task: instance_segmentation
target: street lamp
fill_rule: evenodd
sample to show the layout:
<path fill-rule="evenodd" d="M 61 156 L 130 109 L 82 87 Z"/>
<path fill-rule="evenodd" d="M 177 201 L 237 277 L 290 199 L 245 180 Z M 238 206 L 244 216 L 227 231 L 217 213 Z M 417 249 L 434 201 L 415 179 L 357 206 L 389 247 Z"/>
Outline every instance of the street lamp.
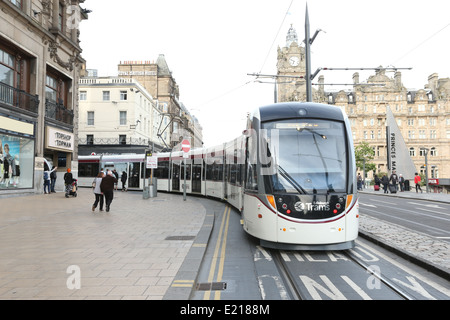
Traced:
<path fill-rule="evenodd" d="M 429 193 L 428 176 L 428 164 L 427 157 L 429 150 L 428 148 L 420 148 L 421 151 L 423 151 L 425 158 L 425 170 L 426 186 L 426 192 Z"/>

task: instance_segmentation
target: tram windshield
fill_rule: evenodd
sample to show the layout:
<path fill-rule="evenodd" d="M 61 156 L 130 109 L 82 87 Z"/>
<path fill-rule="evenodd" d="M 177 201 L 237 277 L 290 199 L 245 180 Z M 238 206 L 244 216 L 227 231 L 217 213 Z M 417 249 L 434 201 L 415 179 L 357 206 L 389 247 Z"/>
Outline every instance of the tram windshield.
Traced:
<path fill-rule="evenodd" d="M 335 121 L 312 119 L 296 119 L 291 120 L 267 122 L 262 125 L 263 143 L 267 148 L 267 156 L 266 165 L 261 167 L 271 167 L 273 171 L 265 176 L 269 179 L 274 193 L 320 194 L 334 192 L 346 192 L 347 175 L 347 150 L 344 123 Z"/>

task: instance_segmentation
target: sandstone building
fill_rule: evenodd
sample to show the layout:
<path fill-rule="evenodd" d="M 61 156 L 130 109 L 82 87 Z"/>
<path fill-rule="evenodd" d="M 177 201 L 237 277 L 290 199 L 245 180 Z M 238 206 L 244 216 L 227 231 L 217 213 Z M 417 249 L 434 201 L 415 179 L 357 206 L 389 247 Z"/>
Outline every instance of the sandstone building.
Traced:
<path fill-rule="evenodd" d="M 417 90 L 408 89 L 403 83 L 401 73 L 393 70 L 393 75 L 388 75 L 386 68 L 380 67 L 367 80 L 360 79 L 359 73 L 353 73 L 353 86 L 348 90 L 343 90 L 336 92 L 325 92 L 324 87 L 324 76 L 319 77 L 317 88 L 313 88 L 313 102 L 332 104 L 345 110 L 351 123 L 355 146 L 364 141 L 368 142 L 375 152 L 374 162 L 377 168 L 376 173 L 388 172 L 387 163 L 386 124 L 386 110 L 389 105 L 393 113 L 407 146 L 410 155 L 418 172 L 424 173 L 425 153 L 428 149 L 428 174 L 432 190 L 438 192 L 448 192 L 450 186 L 450 78 L 439 78 L 438 73 L 431 73 L 423 89 Z M 286 39 L 286 46 L 278 49 L 278 55 L 277 68 L 279 77 L 277 81 L 278 102 L 289 101 L 306 101 L 306 93 L 305 80 L 298 77 L 305 76 L 306 72 L 304 47 L 300 45 L 295 30 L 291 26 Z M 379 84 L 376 86 L 370 86 L 366 84 Z M 368 178 L 372 177 L 373 173 L 369 173 Z"/>
<path fill-rule="evenodd" d="M 82 51 L 79 39 L 79 23 L 87 17 L 88 10 L 79 7 L 85 0 L 1 0 L 0 5 L 0 196 L 42 192 L 43 184 L 44 157 L 59 168 L 57 183 L 62 186 L 62 177 L 67 168 L 71 168 L 76 177 L 77 171 L 78 80 L 80 76 L 80 68 L 84 61 L 81 56 Z"/>

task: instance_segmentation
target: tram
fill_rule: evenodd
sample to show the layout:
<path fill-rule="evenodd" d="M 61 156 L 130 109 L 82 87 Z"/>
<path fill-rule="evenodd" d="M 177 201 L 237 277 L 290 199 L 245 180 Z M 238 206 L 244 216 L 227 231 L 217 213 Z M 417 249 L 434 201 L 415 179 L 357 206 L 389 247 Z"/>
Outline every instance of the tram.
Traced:
<path fill-rule="evenodd" d="M 260 240 L 261 246 L 289 250 L 345 250 L 353 247 L 358 234 L 359 210 L 356 183 L 356 168 L 351 130 L 347 116 L 339 107 L 313 103 L 279 103 L 259 108 L 249 115 L 246 129 L 241 136 L 229 142 L 212 147 L 191 150 L 187 158 L 183 158 L 183 151 L 158 154 L 158 167 L 152 174 L 158 179 L 157 191 L 182 192 L 185 184 L 187 194 L 193 194 L 220 199 L 227 202 L 241 212 L 243 228 L 246 232 Z M 142 189 L 142 178 L 150 176 L 148 170 L 144 170 L 144 155 L 123 156 L 79 157 L 79 172 L 88 172 L 86 164 L 97 161 L 97 166 L 91 166 L 92 174 L 100 168 L 115 167 L 118 172 L 124 171 L 135 179 L 128 183 L 130 189 Z M 186 166 L 186 185 L 183 177 Z M 80 177 L 79 184 L 86 182 Z"/>

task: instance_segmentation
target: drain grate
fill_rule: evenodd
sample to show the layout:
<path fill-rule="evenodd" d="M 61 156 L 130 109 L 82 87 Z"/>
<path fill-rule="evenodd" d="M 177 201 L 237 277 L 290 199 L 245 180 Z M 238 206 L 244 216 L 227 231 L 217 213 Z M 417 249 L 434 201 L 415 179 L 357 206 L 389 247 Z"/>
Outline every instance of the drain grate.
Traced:
<path fill-rule="evenodd" d="M 195 239 L 195 236 L 169 236 L 164 239 L 166 240 L 191 240 Z"/>
<path fill-rule="evenodd" d="M 227 283 L 225 282 L 207 282 L 205 283 L 197 283 L 196 286 L 196 290 L 199 291 L 207 291 L 222 290 L 226 290 L 227 286 Z"/>

